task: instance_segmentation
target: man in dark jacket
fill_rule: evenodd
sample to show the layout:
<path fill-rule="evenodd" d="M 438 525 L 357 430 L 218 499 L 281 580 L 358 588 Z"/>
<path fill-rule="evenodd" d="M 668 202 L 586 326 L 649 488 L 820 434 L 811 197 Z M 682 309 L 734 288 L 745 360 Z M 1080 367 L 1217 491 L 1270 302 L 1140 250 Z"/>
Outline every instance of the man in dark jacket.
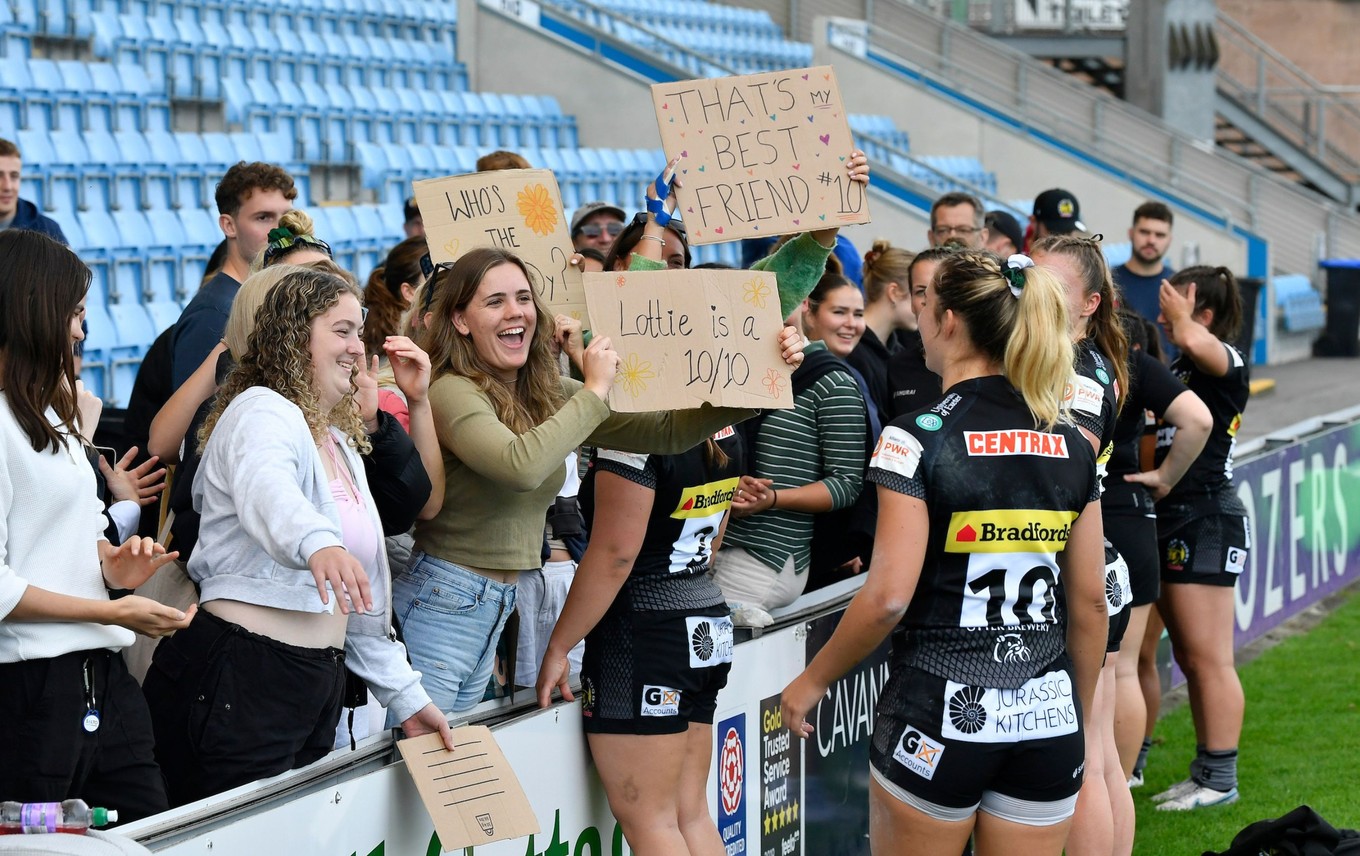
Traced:
<path fill-rule="evenodd" d="M 0 138 L 0 229 L 25 229 L 43 233 L 65 244 L 67 240 L 58 224 L 53 220 L 41 214 L 35 204 L 19 197 L 22 161 L 19 149 L 13 142 Z"/>

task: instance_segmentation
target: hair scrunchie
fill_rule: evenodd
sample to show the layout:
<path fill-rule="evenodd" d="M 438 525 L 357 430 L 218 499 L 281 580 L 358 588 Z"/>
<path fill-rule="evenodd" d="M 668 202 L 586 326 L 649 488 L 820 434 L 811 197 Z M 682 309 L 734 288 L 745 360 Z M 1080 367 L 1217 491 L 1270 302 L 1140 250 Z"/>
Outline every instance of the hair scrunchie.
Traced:
<path fill-rule="evenodd" d="M 1017 253 L 1009 256 L 1002 272 L 1008 283 L 1009 288 L 1013 296 L 1018 299 L 1025 284 L 1024 269 L 1036 267 L 1034 261 L 1026 255 Z"/>
<path fill-rule="evenodd" d="M 290 241 L 297 237 L 288 227 L 276 227 L 268 232 L 267 238 L 269 243 L 280 243 L 286 241 Z"/>

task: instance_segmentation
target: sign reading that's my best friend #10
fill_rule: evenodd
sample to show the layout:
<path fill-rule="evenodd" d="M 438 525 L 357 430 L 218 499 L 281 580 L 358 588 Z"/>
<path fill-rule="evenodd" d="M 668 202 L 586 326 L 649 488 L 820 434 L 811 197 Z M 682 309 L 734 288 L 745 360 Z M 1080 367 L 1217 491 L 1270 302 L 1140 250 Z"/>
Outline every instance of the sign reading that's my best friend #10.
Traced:
<path fill-rule="evenodd" d="M 584 320 L 585 306 L 579 270 L 569 264 L 572 249 L 567 220 L 556 179 L 549 169 L 488 171 L 413 182 L 432 260 L 436 263 L 452 262 L 475 247 L 496 247 L 516 254 L 530 267 L 538 294 L 551 309 Z"/>
<path fill-rule="evenodd" d="M 779 409 L 793 407 L 789 368 L 785 363 L 777 340 L 782 329 L 775 275 L 769 272 L 726 270 L 666 270 L 584 274 L 584 285 L 593 335 L 609 337 L 621 360 L 609 401 L 613 411 L 642 412 L 694 408 L 706 402 L 720 406 Z"/>
<path fill-rule="evenodd" d="M 871 221 L 863 183 L 851 182 L 845 165 L 854 145 L 835 75 L 830 65 L 788 71 L 652 85 L 652 94 L 666 157 L 680 157 L 677 213 L 685 222 L 691 244 L 702 245 L 744 238 L 783 235 Z"/>

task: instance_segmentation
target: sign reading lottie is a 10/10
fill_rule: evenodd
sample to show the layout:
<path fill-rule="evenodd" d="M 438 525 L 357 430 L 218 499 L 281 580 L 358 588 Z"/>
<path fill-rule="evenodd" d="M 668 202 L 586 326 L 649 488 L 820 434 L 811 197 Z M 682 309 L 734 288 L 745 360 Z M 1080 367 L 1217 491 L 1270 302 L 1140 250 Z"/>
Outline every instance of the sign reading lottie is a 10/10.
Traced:
<path fill-rule="evenodd" d="M 752 237 L 774 236 L 870 222 L 865 186 L 850 180 L 844 165 L 855 147 L 834 72 L 830 65 L 787 71 L 652 85 L 652 95 L 667 159 L 680 158 L 677 214 L 685 223 L 691 244 L 701 245 Z"/>

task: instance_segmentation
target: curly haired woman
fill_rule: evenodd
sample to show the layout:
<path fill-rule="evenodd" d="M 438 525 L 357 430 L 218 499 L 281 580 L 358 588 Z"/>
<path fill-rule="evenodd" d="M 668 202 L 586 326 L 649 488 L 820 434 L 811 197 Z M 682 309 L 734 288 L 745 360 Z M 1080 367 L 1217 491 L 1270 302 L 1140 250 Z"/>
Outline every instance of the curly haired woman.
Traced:
<path fill-rule="evenodd" d="M 171 804 L 180 804 L 315 761 L 330 750 L 341 708 L 346 666 L 364 680 L 409 736 L 439 731 L 451 750 L 447 721 L 430 700 L 391 632 L 390 576 L 382 543 L 382 529 L 360 458 L 369 443 L 354 397 L 363 319 L 356 287 L 337 276 L 300 270 L 283 278 L 263 299 L 247 351 L 224 384 L 199 436 L 203 456 L 193 494 L 202 516 L 198 544 L 187 569 L 201 590 L 201 610 L 187 629 L 158 647 L 145 684 Z M 397 373 L 429 372 L 428 364 L 416 350 L 393 353 Z"/>

